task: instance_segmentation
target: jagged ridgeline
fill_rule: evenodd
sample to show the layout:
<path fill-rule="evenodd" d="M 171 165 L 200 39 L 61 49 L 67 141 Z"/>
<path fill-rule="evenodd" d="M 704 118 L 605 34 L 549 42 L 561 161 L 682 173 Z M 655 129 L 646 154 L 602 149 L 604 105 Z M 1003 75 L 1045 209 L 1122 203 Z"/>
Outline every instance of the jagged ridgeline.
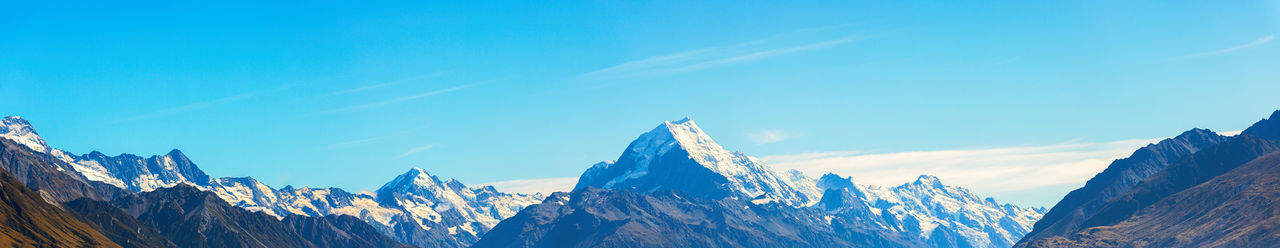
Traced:
<path fill-rule="evenodd" d="M 475 247 L 580 247 L 605 246 L 780 247 L 1009 247 L 1028 231 L 1044 210 L 1018 207 L 979 197 L 961 188 L 943 185 L 936 177 L 922 176 L 919 180 L 896 187 L 885 187 L 857 184 L 850 178 L 829 174 L 816 181 L 796 171 L 778 172 L 756 158 L 724 149 L 691 120 L 687 118 L 662 124 L 634 140 L 617 160 L 598 163 L 583 173 L 572 193 L 558 193 L 498 225 L 478 243 Z"/>
<path fill-rule="evenodd" d="M 243 244 L 251 247 L 266 243 L 270 247 L 335 247 L 335 243 L 367 248 L 364 244 L 387 244 L 382 238 L 387 237 L 394 242 L 423 247 L 467 247 L 503 219 L 514 215 L 521 209 L 542 200 L 543 196 L 502 193 L 491 187 L 469 187 L 453 179 L 442 180 L 416 167 L 390 181 L 372 194 L 353 193 L 337 188 L 272 188 L 250 177 L 210 177 L 180 151 L 173 150 L 165 154 L 146 157 L 129 154 L 111 156 L 95 151 L 82 155 L 75 155 L 49 146 L 28 122 L 18 117 L 5 117 L 0 126 L 0 134 L 17 150 L 28 150 L 30 159 L 14 160 L 21 164 L 6 164 L 6 169 L 22 172 L 26 182 L 59 202 L 67 202 L 82 198 L 111 204 L 77 203 L 76 207 L 113 205 L 125 209 L 131 217 L 164 234 L 165 228 L 156 226 L 172 222 L 190 222 L 190 219 L 154 219 L 146 209 L 147 204 L 138 205 L 126 199 L 146 199 L 147 194 L 190 187 L 201 192 L 181 191 L 185 194 L 164 194 L 170 197 L 199 197 L 203 199 L 162 199 L 171 202 L 204 202 L 207 206 L 196 209 L 164 209 L 175 214 L 218 209 L 217 215 L 234 214 L 238 221 L 215 218 L 202 222 L 215 225 L 224 224 L 226 234 L 202 233 L 194 237 L 177 237 L 183 241 L 223 237 L 215 240 L 280 240 L 307 241 L 282 243 L 260 242 Z M 104 227 L 116 226 L 123 217 L 109 211 L 100 209 L 87 212 L 103 220 Z M 347 218 L 329 217 L 334 215 L 350 216 L 360 221 L 357 226 Z M 200 242 L 178 243 L 179 247 L 201 246 Z M 187 232 L 175 225 L 175 235 Z M 254 231 L 248 227 L 278 228 Z M 250 226 L 233 225 L 241 222 L 258 224 Z M 334 241 L 334 237 L 353 237 Z M 355 233 L 333 233 L 336 231 L 350 231 Z M 282 228 L 297 229 L 286 232 Z"/>
<path fill-rule="evenodd" d="M 49 147 L 25 119 L 8 117 L 0 134 L 47 163 L 38 175 L 77 182 L 77 187 L 60 187 L 52 192 L 90 224 L 101 230 L 134 229 L 138 232 L 104 232 L 113 240 L 139 247 L 182 247 L 206 245 L 289 247 L 380 247 L 406 245 L 429 247 L 627 246 L 631 245 L 737 247 L 795 246 L 806 247 L 856 246 L 889 247 L 1007 247 L 1027 233 L 1044 209 L 1023 208 L 980 197 L 961 188 L 944 185 L 937 177 L 925 176 L 896 188 L 857 184 L 851 178 L 829 174 L 815 180 L 797 171 L 778 172 L 754 157 L 725 150 L 688 118 L 664 123 L 634 140 L 617 160 L 598 163 L 584 172 L 573 192 L 550 196 L 502 193 L 491 187 L 469 187 L 453 179 L 442 180 L 416 167 L 390 181 L 371 194 L 353 193 L 336 188 L 272 188 L 250 177 L 216 178 L 207 175 L 180 151 L 147 157 L 125 154 L 110 156 L 95 151 L 80 156 Z M 199 233 L 185 222 L 237 231 Z M 176 216 L 189 216 L 192 211 L 222 217 L 180 221 Z M 194 241 L 219 236 L 217 243 Z M 203 206 L 191 209 L 164 206 Z M 195 231 L 196 237 L 178 236 Z M 237 223 L 256 223 L 246 227 Z"/>

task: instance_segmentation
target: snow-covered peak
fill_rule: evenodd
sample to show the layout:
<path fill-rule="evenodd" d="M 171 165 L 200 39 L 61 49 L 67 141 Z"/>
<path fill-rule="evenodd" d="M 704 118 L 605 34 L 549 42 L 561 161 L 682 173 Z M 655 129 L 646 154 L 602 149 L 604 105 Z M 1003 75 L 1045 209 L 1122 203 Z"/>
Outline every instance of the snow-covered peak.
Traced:
<path fill-rule="evenodd" d="M 687 117 L 681 120 L 664 122 L 652 130 L 641 135 L 629 145 L 616 162 L 602 162 L 594 165 L 583 174 L 575 188 L 593 187 L 609 189 L 626 189 L 644 193 L 659 190 L 678 190 L 695 196 L 712 197 L 726 197 L 740 194 L 763 201 L 770 199 L 792 205 L 805 205 L 816 201 L 820 193 L 809 183 L 797 183 L 796 180 L 809 180 L 799 173 L 777 173 L 757 159 L 743 154 L 729 151 L 720 146 L 693 121 Z"/>
<path fill-rule="evenodd" d="M 911 183 L 912 185 L 921 186 L 927 187 L 938 188 L 944 187 L 939 178 L 935 176 L 929 175 L 920 175 L 915 181 Z"/>
<path fill-rule="evenodd" d="M 8 116 L 0 120 L 0 137 L 9 139 L 26 146 L 37 152 L 43 152 L 47 153 L 50 149 L 46 142 L 37 133 L 30 123 L 18 116 Z"/>
<path fill-rule="evenodd" d="M 436 177 L 431 175 L 421 168 L 413 167 L 408 171 L 398 176 L 394 179 L 383 185 L 378 191 L 399 191 L 408 190 L 414 188 L 429 188 L 431 189 L 443 187 L 444 183 Z"/>

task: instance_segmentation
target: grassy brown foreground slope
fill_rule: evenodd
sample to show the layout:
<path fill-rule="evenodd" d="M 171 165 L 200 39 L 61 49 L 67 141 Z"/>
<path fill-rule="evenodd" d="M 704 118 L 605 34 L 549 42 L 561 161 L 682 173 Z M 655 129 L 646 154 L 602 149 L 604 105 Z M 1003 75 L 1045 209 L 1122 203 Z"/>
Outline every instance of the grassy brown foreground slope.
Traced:
<path fill-rule="evenodd" d="M 10 175 L 7 171 L 0 169 L 0 247 L 121 247 L 100 233 L 54 206 L 47 203 L 35 192 L 29 189 Z"/>

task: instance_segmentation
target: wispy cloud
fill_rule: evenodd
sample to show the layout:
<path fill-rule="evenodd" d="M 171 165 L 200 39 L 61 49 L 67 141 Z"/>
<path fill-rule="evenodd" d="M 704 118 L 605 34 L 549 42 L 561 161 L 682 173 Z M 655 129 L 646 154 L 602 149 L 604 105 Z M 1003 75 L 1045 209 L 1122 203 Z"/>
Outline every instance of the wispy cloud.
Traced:
<path fill-rule="evenodd" d="M 558 178 L 547 178 L 525 179 L 491 182 L 478 184 L 492 186 L 503 192 L 510 192 L 530 194 L 539 193 L 546 195 L 555 192 L 563 192 L 570 191 L 576 183 L 578 178 L 574 177 L 562 177 Z"/>
<path fill-rule="evenodd" d="M 711 47 L 691 50 L 630 61 L 582 74 L 576 77 L 582 79 L 609 79 L 629 77 L 639 77 L 682 73 L 760 60 L 785 55 L 832 47 L 863 39 L 859 36 L 845 34 L 832 38 L 821 39 L 813 38 L 816 34 L 830 33 L 842 30 L 851 25 L 837 25 L 828 27 L 804 29 L 772 36 L 762 39 L 732 45 Z M 792 44 L 786 44 L 785 40 L 790 40 Z M 819 36 L 832 37 L 828 34 Z"/>
<path fill-rule="evenodd" d="M 380 83 L 366 85 L 332 92 L 320 96 L 333 96 L 349 94 L 373 90 L 401 84 L 440 76 L 444 72 L 434 72 L 436 73 L 425 74 L 403 79 Z"/>
<path fill-rule="evenodd" d="M 936 175 L 948 184 L 966 187 L 976 192 L 987 194 L 1029 190 L 1048 186 L 1081 184 L 1103 169 L 1113 160 L 1127 156 L 1138 148 L 1159 140 L 1155 139 L 1135 139 L 1109 142 L 1070 142 L 1052 145 L 975 149 L 946 150 L 869 154 L 852 151 L 844 151 L 790 154 L 763 157 L 762 159 L 778 170 L 796 169 L 812 176 L 822 175 L 829 172 L 852 177 L 859 183 L 887 186 L 897 185 L 910 181 L 923 174 Z"/>
<path fill-rule="evenodd" d="M 397 158 L 401 158 L 421 152 L 429 150 L 435 147 L 435 144 L 430 144 L 426 145 L 412 148 L 398 156 L 397 157 Z"/>
<path fill-rule="evenodd" d="M 438 95 L 455 91 L 475 86 L 484 83 L 473 83 L 469 84 L 460 85 L 448 88 L 424 92 L 390 99 L 382 101 L 356 105 L 324 111 L 320 113 L 335 113 L 369 109 L 383 106 L 396 103 L 428 97 Z"/>
<path fill-rule="evenodd" d="M 756 132 L 749 133 L 746 135 L 758 144 L 765 144 L 777 142 L 784 140 L 790 137 L 790 135 L 781 131 L 775 130 L 763 130 Z"/>
<path fill-rule="evenodd" d="M 276 87 L 276 88 L 257 90 L 206 101 L 193 103 L 185 105 L 163 109 L 139 115 L 133 116 L 115 121 L 116 122 L 127 122 L 134 121 L 156 117 L 181 113 L 199 110 L 252 98 L 267 93 L 286 90 L 291 87 L 287 85 Z"/>
<path fill-rule="evenodd" d="M 1172 58 L 1173 60 L 1213 56 L 1230 53 L 1257 46 L 1269 43 L 1274 39 L 1274 35 L 1266 35 L 1268 36 L 1261 37 L 1247 43 L 1231 47 L 1210 51 L 1204 52 L 1185 55 Z"/>
<path fill-rule="evenodd" d="M 361 146 L 383 140 L 391 138 L 400 137 L 423 129 L 425 127 L 417 127 L 389 134 L 373 137 L 361 139 L 345 141 L 331 144 L 325 147 L 327 149 L 335 149 L 355 147 Z"/>

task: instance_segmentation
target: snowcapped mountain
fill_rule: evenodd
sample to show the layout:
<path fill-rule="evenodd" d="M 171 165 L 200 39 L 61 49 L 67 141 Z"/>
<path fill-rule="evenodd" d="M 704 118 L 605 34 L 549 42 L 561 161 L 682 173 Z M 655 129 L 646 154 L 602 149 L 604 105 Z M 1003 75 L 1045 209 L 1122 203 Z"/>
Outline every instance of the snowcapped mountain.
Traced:
<path fill-rule="evenodd" d="M 833 174 L 825 174 L 816 184 L 827 192 L 819 206 L 836 215 L 853 215 L 874 224 L 920 239 L 931 246 L 940 247 L 1010 247 L 1030 230 L 1032 226 L 1045 210 L 1018 207 L 1010 204 L 999 204 L 991 198 L 982 198 L 963 188 L 943 185 L 937 177 L 922 175 L 916 181 L 893 187 L 885 187 L 856 184 L 851 177 L 843 177 Z"/>
<path fill-rule="evenodd" d="M 769 168 L 756 158 L 726 150 L 716 143 L 690 119 L 686 118 L 677 121 L 664 123 L 633 141 L 616 162 L 599 162 L 582 174 L 574 189 L 589 187 L 608 189 L 622 189 L 640 192 L 649 192 L 660 189 L 678 190 L 695 196 L 716 198 L 740 195 L 761 202 L 776 201 L 795 206 L 803 206 L 817 200 L 815 192 L 807 192 L 799 185 Z"/>
<path fill-rule="evenodd" d="M 376 229 L 404 243 L 425 247 L 464 247 L 473 242 L 503 219 L 513 216 L 522 208 L 542 201 L 543 195 L 510 194 L 501 192 L 492 187 L 469 187 L 453 179 L 441 180 L 416 167 L 382 186 L 375 194 L 351 193 L 338 188 L 297 188 L 290 186 L 276 189 L 250 177 L 232 177 L 214 178 L 207 175 L 178 149 L 165 154 L 146 157 L 129 154 L 110 156 L 94 151 L 84 155 L 75 155 L 50 147 L 27 121 L 13 115 L 0 121 L 0 137 L 13 140 L 36 151 L 47 153 L 68 164 L 73 168 L 55 168 L 61 171 L 72 170 L 90 180 L 104 183 L 134 192 L 147 192 L 183 184 L 211 192 L 232 205 L 282 218 L 294 215 L 314 217 L 337 214 L 355 216 L 367 222 Z"/>
<path fill-rule="evenodd" d="M 990 198 L 982 198 L 962 188 L 944 185 L 934 176 L 921 176 L 917 181 L 894 187 L 885 187 L 855 184 L 851 179 L 829 174 L 815 181 L 796 170 L 778 173 L 758 159 L 739 153 L 727 151 L 715 142 L 691 120 L 685 119 L 664 123 L 633 141 L 616 162 L 599 162 L 582 174 L 574 190 L 590 187 L 646 193 L 662 190 L 673 190 L 704 198 L 745 197 L 758 205 L 776 201 L 793 207 L 813 207 L 826 210 L 832 218 L 861 221 L 865 225 L 888 229 L 927 245 L 942 247 L 1009 247 L 1028 232 L 1045 210 L 1018 207 L 1008 204 L 999 204 Z"/>

